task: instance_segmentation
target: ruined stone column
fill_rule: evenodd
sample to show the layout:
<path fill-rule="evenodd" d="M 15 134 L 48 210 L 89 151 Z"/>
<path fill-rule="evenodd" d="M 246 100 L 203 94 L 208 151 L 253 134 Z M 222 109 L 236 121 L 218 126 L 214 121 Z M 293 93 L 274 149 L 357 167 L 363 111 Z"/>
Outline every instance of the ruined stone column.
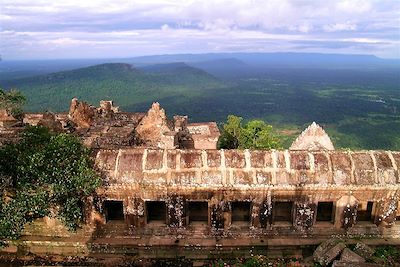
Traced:
<path fill-rule="evenodd" d="M 342 228 L 346 229 L 346 230 L 355 225 L 357 216 L 358 205 L 358 201 L 354 196 L 348 195 L 349 196 L 344 196 L 339 199 L 336 204 L 337 210 L 336 208 L 335 223 L 335 227 L 338 228 Z"/>
<path fill-rule="evenodd" d="M 294 213 L 293 224 L 296 229 L 304 233 L 305 233 L 311 230 L 314 224 L 314 219 L 316 212 L 317 204 L 308 200 L 299 200 L 294 203 Z"/>
<path fill-rule="evenodd" d="M 145 227 L 145 204 L 143 199 L 135 197 L 134 198 L 128 197 L 128 200 L 126 204 L 125 214 L 126 220 L 129 226 L 132 226 L 137 228 L 141 228 Z"/>
<path fill-rule="evenodd" d="M 185 209 L 185 199 L 181 196 L 174 195 L 167 197 L 166 201 L 167 213 L 167 225 L 170 227 L 179 228 L 184 227 L 186 226 Z"/>

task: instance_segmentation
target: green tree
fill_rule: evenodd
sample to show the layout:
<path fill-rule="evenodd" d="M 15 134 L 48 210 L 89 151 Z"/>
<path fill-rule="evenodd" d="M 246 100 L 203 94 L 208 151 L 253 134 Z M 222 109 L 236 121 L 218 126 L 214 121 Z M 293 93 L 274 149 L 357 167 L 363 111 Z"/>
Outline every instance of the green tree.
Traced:
<path fill-rule="evenodd" d="M 69 229 L 76 229 L 83 220 L 83 204 L 86 198 L 94 193 L 96 188 L 101 184 L 101 180 L 94 169 L 89 150 L 81 144 L 77 138 L 66 134 L 51 134 L 45 127 L 28 127 L 19 143 L 4 146 L 0 148 L 0 239 L 18 239 L 25 224 L 33 220 L 50 214 L 50 210 L 57 211 L 57 215 Z"/>
<path fill-rule="evenodd" d="M 239 141 L 242 130 L 241 126 L 242 118 L 234 115 L 228 115 L 227 120 L 227 121 L 223 126 L 223 131 L 220 137 L 218 146 L 220 147 L 218 148 L 229 149 L 235 149 L 239 147 Z"/>
<path fill-rule="evenodd" d="M 267 124 L 263 121 L 259 120 L 252 120 L 247 122 L 246 124 L 242 125 L 242 118 L 233 115 L 229 115 L 227 119 L 227 123 L 223 124 L 223 131 L 219 140 L 219 148 L 228 149 L 271 149 L 280 148 L 281 146 L 279 138 L 274 134 L 272 126 Z"/>
<path fill-rule="evenodd" d="M 22 107 L 26 100 L 24 96 L 19 92 L 16 90 L 12 90 L 8 92 L 6 92 L 2 89 L 0 87 L 0 109 L 5 109 L 11 113 L 14 117 L 19 117 L 22 113 Z"/>

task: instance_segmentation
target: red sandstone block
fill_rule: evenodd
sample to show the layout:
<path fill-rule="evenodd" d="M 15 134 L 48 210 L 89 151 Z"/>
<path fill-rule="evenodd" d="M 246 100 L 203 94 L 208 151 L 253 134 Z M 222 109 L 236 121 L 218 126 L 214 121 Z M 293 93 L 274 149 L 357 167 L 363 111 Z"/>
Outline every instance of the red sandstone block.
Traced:
<path fill-rule="evenodd" d="M 259 184 L 268 185 L 272 183 L 272 174 L 271 172 L 261 171 L 256 171 L 257 183 Z"/>
<path fill-rule="evenodd" d="M 233 181 L 235 184 L 239 184 L 250 185 L 253 183 L 253 178 L 250 173 L 243 171 L 239 170 L 237 171 L 233 171 L 232 176 L 233 174 Z"/>
<path fill-rule="evenodd" d="M 143 181 L 142 179 L 143 184 L 151 184 L 162 185 L 166 185 L 166 174 L 162 173 L 144 173 Z"/>
<path fill-rule="evenodd" d="M 379 152 L 374 152 L 374 155 L 376 160 L 377 168 L 380 169 L 393 169 L 392 163 L 387 153 L 377 151 Z"/>
<path fill-rule="evenodd" d="M 203 171 L 201 175 L 201 178 L 202 184 L 217 185 L 222 185 L 222 175 L 220 171 Z"/>
<path fill-rule="evenodd" d="M 361 185 L 374 184 L 375 182 L 375 175 L 374 164 L 372 159 L 369 153 L 365 153 L 361 152 L 359 153 L 354 153 L 351 155 L 354 163 L 355 169 L 354 174 L 356 182 Z"/>
<path fill-rule="evenodd" d="M 319 152 L 315 152 L 314 154 L 313 152 L 314 160 L 314 167 L 316 172 L 328 172 L 329 170 L 329 165 L 327 156 L 323 153 Z"/>
<path fill-rule="evenodd" d="M 235 150 L 228 150 L 224 152 L 225 154 L 226 167 L 237 168 L 244 168 L 245 166 L 245 158 L 244 153 L 243 151 Z"/>
<path fill-rule="evenodd" d="M 302 170 L 297 170 L 292 173 L 288 176 L 290 177 L 288 183 L 291 185 L 301 185 L 312 184 L 314 183 L 314 179 L 313 175 L 310 171 Z"/>
<path fill-rule="evenodd" d="M 396 163 L 398 170 L 400 170 L 400 152 L 392 152 L 392 155 Z"/>
<path fill-rule="evenodd" d="M 351 162 L 350 157 L 347 153 L 341 152 L 331 152 L 330 155 L 332 164 L 333 174 L 333 183 L 337 185 L 347 185 L 351 183 Z"/>
<path fill-rule="evenodd" d="M 286 168 L 286 164 L 284 152 L 282 151 L 277 151 L 276 154 L 277 158 L 275 159 L 277 160 L 276 164 L 277 168 Z"/>
<path fill-rule="evenodd" d="M 167 167 L 173 169 L 177 168 L 176 167 L 176 159 L 177 151 L 175 150 L 167 150 Z"/>
<path fill-rule="evenodd" d="M 163 166 L 163 151 L 161 150 L 148 150 L 147 153 L 146 164 L 145 169 L 148 170 L 154 170 L 161 169 Z"/>
<path fill-rule="evenodd" d="M 276 174 L 276 184 L 279 185 L 286 185 L 290 183 L 290 179 L 289 174 L 285 171 L 277 171 Z"/>
<path fill-rule="evenodd" d="M 123 173 L 135 171 L 142 171 L 142 164 L 143 152 L 141 151 L 127 150 L 122 152 L 119 158 L 119 160 L 118 171 Z"/>
<path fill-rule="evenodd" d="M 207 153 L 207 163 L 208 167 L 220 167 L 221 163 L 221 158 L 220 151 L 218 150 L 208 150 Z"/>
<path fill-rule="evenodd" d="M 96 161 L 96 165 L 102 169 L 113 170 L 115 169 L 115 165 L 118 153 L 118 150 L 100 150 L 98 153 Z"/>
<path fill-rule="evenodd" d="M 174 171 L 171 175 L 171 183 L 173 184 L 185 186 L 194 185 L 197 183 L 196 172 L 194 171 L 178 171 L 180 172 Z"/>
<path fill-rule="evenodd" d="M 331 152 L 330 154 L 332 165 L 334 170 L 351 170 L 351 162 L 350 157 L 347 153 L 341 152 Z"/>
<path fill-rule="evenodd" d="M 307 152 L 291 152 L 290 155 L 290 159 L 291 169 L 298 170 L 309 170 L 310 168 L 310 164 L 308 154 Z"/>
<path fill-rule="evenodd" d="M 201 168 L 202 164 L 201 151 L 197 151 L 193 150 L 185 151 L 182 150 L 181 152 L 180 165 L 181 168 Z"/>
<path fill-rule="evenodd" d="M 251 167 L 258 168 L 263 168 L 265 165 L 265 153 L 267 152 L 261 151 L 250 151 Z"/>

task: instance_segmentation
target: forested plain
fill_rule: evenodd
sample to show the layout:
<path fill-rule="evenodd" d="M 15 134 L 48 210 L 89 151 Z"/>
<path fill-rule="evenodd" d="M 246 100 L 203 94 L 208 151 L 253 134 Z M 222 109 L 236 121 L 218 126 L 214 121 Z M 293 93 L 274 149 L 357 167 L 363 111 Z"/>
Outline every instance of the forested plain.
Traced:
<path fill-rule="evenodd" d="M 400 64 L 379 64 L 372 62 L 353 64 L 340 64 L 340 59 L 323 65 L 307 64 L 307 57 L 301 62 L 280 65 L 271 59 L 268 64 L 256 64 L 238 56 L 227 55 L 223 58 L 202 57 L 196 61 L 192 57 L 184 63 L 186 57 L 170 58 L 121 60 L 123 63 L 110 63 L 28 77 L 15 77 L 15 72 L 7 78 L 7 72 L 1 72 L 0 87 L 5 89 L 18 88 L 27 98 L 25 111 L 36 112 L 48 110 L 54 112 L 67 111 L 71 97 L 77 97 L 96 106 L 101 99 L 111 99 L 125 111 L 145 112 L 154 101 L 158 101 L 166 110 L 168 115 L 181 114 L 189 115 L 191 121 L 216 121 L 223 124 L 229 114 L 241 116 L 244 120 L 259 119 L 273 125 L 283 142 L 283 147 L 288 147 L 295 137 L 309 124 L 314 121 L 323 126 L 331 137 L 336 147 L 344 149 L 379 149 L 400 150 Z"/>

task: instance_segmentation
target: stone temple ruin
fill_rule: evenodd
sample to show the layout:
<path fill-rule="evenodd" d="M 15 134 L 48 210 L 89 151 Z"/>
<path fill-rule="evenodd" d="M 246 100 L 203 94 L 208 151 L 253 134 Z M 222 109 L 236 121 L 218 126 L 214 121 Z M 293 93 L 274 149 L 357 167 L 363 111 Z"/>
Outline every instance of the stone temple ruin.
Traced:
<path fill-rule="evenodd" d="M 295 140 L 289 150 L 216 150 L 219 133 L 216 123 L 189 123 L 187 116 L 175 116 L 170 121 L 158 103 L 154 103 L 147 113 L 123 113 L 109 101 L 101 101 L 99 109 L 73 98 L 68 114 L 25 114 L 23 122 L 15 120 L 5 113 L 0 113 L 0 143 L 15 141 L 24 124 L 44 125 L 55 131 L 68 132 L 81 138 L 85 145 L 93 148 L 96 165 L 103 175 L 105 185 L 99 189 L 96 196 L 87 202 L 86 223 L 83 229 L 75 233 L 68 232 L 54 219 L 46 218 L 28 226 L 25 231 L 24 249 L 34 253 L 52 253 L 89 255 L 98 253 L 125 254 L 147 258 L 165 258 L 184 257 L 200 259 L 224 256 L 235 257 L 252 253 L 280 255 L 285 251 L 288 255 L 297 255 L 305 246 L 316 245 L 333 236 L 345 236 L 367 237 L 372 244 L 400 244 L 400 224 L 395 220 L 400 218 L 400 151 L 347 151 L 335 150 L 329 137 L 321 127 L 313 123 Z M 49 247 L 46 237 L 50 240 L 59 236 L 58 245 Z"/>

